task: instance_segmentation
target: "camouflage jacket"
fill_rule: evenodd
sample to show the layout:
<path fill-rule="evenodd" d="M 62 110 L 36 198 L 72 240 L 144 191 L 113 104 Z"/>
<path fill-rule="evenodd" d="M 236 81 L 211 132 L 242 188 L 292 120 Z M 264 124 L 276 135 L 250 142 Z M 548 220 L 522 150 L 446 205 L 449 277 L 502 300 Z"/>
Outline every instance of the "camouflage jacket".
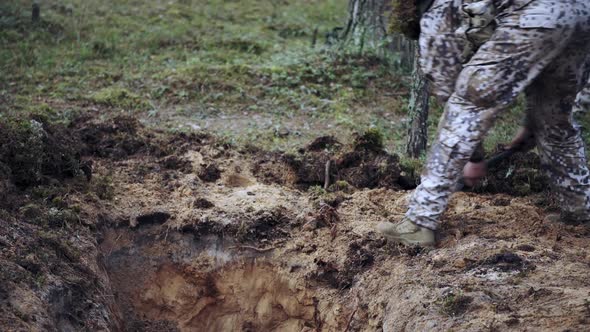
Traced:
<path fill-rule="evenodd" d="M 462 68 L 462 65 L 468 62 L 479 47 L 491 37 L 499 23 L 512 12 L 517 11 L 537 0 L 434 0 L 423 15 L 420 24 L 420 65 L 423 72 L 428 79 L 434 83 L 433 92 L 441 101 L 445 101 L 454 90 L 455 80 Z M 541 15 L 523 17 L 519 24 L 524 27 L 550 27 L 551 22 L 546 21 L 547 13 L 538 13 Z M 546 8 L 550 14 L 551 8 Z"/>

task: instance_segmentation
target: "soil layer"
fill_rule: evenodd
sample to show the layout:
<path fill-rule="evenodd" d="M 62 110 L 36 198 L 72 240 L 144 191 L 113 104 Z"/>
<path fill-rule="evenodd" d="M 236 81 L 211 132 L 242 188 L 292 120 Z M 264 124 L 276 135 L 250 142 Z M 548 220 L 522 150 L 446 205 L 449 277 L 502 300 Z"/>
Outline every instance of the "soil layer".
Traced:
<path fill-rule="evenodd" d="M 331 189 L 324 191 L 269 180 L 261 174 L 261 152 L 239 151 L 206 135 L 164 134 L 147 130 L 138 123 L 85 120 L 74 124 L 71 131 L 84 146 L 80 147 L 80 162 L 92 161 L 91 177 L 80 171 L 64 179 L 63 174 L 31 187 L 6 181 L 5 189 L 16 203 L 2 208 L 0 234 L 0 325 L 7 331 L 78 330 L 144 331 L 324 331 L 573 330 L 590 330 L 590 230 L 588 225 L 566 225 L 545 220 L 546 211 L 537 203 L 547 199 L 543 193 L 525 197 L 496 194 L 456 193 L 444 218 L 437 249 L 405 248 L 388 243 L 373 230 L 379 221 L 401 219 L 410 192 L 399 189 L 392 177 L 379 178 L 369 186 L 344 185 L 342 178 L 333 178 Z M 353 164 L 356 168 L 384 157 L 388 169 L 399 169 L 395 158 L 378 149 L 329 150 L 315 142 L 302 151 L 300 160 L 319 160 L 327 152 L 337 165 L 343 165 L 341 156 L 363 151 Z M 284 173 L 293 174 L 293 169 L 284 168 Z M 44 195 L 33 195 L 43 189 Z"/>

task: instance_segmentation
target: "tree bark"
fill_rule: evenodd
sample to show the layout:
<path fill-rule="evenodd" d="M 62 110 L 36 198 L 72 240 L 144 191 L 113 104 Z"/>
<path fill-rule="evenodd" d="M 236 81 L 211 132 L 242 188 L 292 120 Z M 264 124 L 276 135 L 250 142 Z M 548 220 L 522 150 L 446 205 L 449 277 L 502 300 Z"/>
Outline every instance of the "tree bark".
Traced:
<path fill-rule="evenodd" d="M 402 68 L 411 70 L 412 68 L 414 53 L 414 47 L 413 43 L 403 36 L 398 34 L 393 35 L 388 33 L 390 14 L 392 9 L 391 0 L 349 0 L 349 19 L 341 37 L 342 41 L 341 45 L 349 48 L 356 49 L 360 53 L 370 50 L 375 52 L 379 55 L 386 57 L 394 54 L 398 54 L 397 64 Z"/>
<path fill-rule="evenodd" d="M 418 55 L 416 50 L 413 68 L 411 90 L 409 104 L 409 120 L 410 126 L 408 132 L 408 139 L 406 147 L 406 152 L 409 157 L 418 158 L 425 152 L 427 147 L 428 133 L 429 94 L 429 86 L 428 82 L 421 73 L 418 63 Z M 415 49 L 417 48 L 416 44 Z"/>
<path fill-rule="evenodd" d="M 390 7 L 390 2 L 387 0 L 349 0 L 349 19 L 343 34 L 343 45 L 357 47 L 360 53 L 367 49 L 380 49 L 387 36 L 387 29 L 388 23 L 387 18 L 388 10 Z"/>
<path fill-rule="evenodd" d="M 38 22 L 40 19 L 40 7 L 39 3 L 35 1 L 32 5 L 32 12 L 31 16 L 32 22 Z"/>
<path fill-rule="evenodd" d="M 418 43 L 410 40 L 399 34 L 388 35 L 389 20 L 392 7 L 392 0 L 349 0 L 349 20 L 342 37 L 342 46 L 358 48 L 359 54 L 370 49 L 385 57 L 397 54 L 399 67 L 412 71 L 411 93 L 409 103 L 409 112 L 410 124 L 406 149 L 408 156 L 418 158 L 423 154 L 427 146 L 427 126 L 429 107 L 429 89 L 428 84 L 419 69 L 418 62 Z"/>

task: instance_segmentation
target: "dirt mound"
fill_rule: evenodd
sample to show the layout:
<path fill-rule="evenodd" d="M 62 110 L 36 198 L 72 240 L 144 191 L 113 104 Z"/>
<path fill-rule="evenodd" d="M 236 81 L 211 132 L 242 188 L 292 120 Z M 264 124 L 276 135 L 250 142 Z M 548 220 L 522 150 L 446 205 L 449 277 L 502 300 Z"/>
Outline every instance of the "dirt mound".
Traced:
<path fill-rule="evenodd" d="M 97 260 L 87 259 L 98 256 L 95 244 L 90 240 L 92 236 L 87 229 L 71 224 L 57 229 L 45 229 L 22 219 L 0 217 L 0 266 L 0 324 L 5 331 L 47 330 L 73 331 L 86 329 L 99 330 L 117 326 L 116 315 L 109 306 L 109 302 L 102 297 L 109 287 L 107 280 L 99 268 Z M 71 236 L 71 232 L 77 232 L 77 236 Z"/>
<path fill-rule="evenodd" d="M 27 186 L 47 183 L 52 179 L 58 180 L 73 176 L 81 172 L 81 154 L 82 146 L 80 141 L 65 126 L 52 124 L 40 117 L 30 118 L 12 118 L 4 119 L 0 124 L 0 177 L 8 179 L 17 186 Z"/>
<path fill-rule="evenodd" d="M 230 238 L 234 241 L 247 244 L 268 243 L 274 240 L 288 238 L 291 231 L 295 224 L 293 220 L 293 213 L 283 208 L 279 207 L 272 210 L 262 210 L 247 212 L 235 217 L 235 220 L 231 223 L 224 222 L 220 220 L 206 218 L 181 225 L 180 230 L 200 237 L 213 235 L 218 236 L 223 236 Z M 211 209 L 215 205 L 210 201 L 204 200 L 201 198 L 193 202 L 193 206 L 203 203 L 204 207 L 197 207 L 200 209 Z"/>
<path fill-rule="evenodd" d="M 141 130 L 142 126 L 136 118 L 125 116 L 118 116 L 114 118 L 103 122 L 88 121 L 88 119 L 82 119 L 78 120 L 78 127 L 77 131 L 82 141 L 86 144 L 85 154 L 100 157 L 105 157 L 117 159 L 121 159 L 139 152 L 142 150 L 145 151 L 150 148 L 149 136 L 145 135 Z"/>
<path fill-rule="evenodd" d="M 48 185 L 29 186 L 13 192 L 19 203 L 9 209 L 0 207 L 0 326 L 7 330 L 25 330 L 266 331 L 291 331 L 504 330 L 588 329 L 587 293 L 590 258 L 587 254 L 589 228 L 552 223 L 544 218 L 544 210 L 532 204 L 539 198 L 457 193 L 443 217 L 439 246 L 433 250 L 400 247 L 388 243 L 374 231 L 379 221 L 401 218 L 407 207 L 408 193 L 396 189 L 399 170 L 397 158 L 384 152 L 378 136 L 370 133 L 356 137 L 355 143 L 346 147 L 330 137 L 320 138 L 294 155 L 274 154 L 277 165 L 265 169 L 277 180 L 262 184 L 261 169 L 270 165 L 261 159 L 262 152 L 238 151 L 206 135 L 167 134 L 148 130 L 136 122 L 110 121 L 103 123 L 92 121 L 74 124 L 80 133 L 96 133 L 82 140 L 90 149 L 112 149 L 101 157 L 93 158 L 93 175 L 89 181 L 82 176 Z M 324 185 L 326 168 L 329 176 L 328 191 L 318 188 L 302 192 L 291 187 Z M 133 132 L 145 144 L 137 149 L 124 149 Z M 386 188 L 355 190 L 366 185 Z M 204 174 L 216 175 L 210 181 Z"/>
<path fill-rule="evenodd" d="M 504 193 L 516 196 L 525 196 L 536 193 L 547 191 L 549 184 L 548 180 L 541 170 L 541 162 L 539 156 L 533 152 L 527 152 L 525 153 L 517 153 L 493 166 L 488 171 L 488 175 L 481 184 L 474 189 L 475 192 L 496 194 L 497 193 Z M 504 147 L 498 147 L 496 153 L 504 151 Z"/>
<path fill-rule="evenodd" d="M 296 154 L 287 154 L 275 153 L 262 155 L 255 165 L 254 172 L 258 179 L 266 183 L 276 183 L 306 188 L 312 186 L 329 186 L 337 183 L 350 185 L 356 188 L 400 188 L 400 175 L 399 158 L 383 150 L 382 139 L 377 131 L 369 131 L 362 135 L 357 135 L 354 142 L 351 146 L 344 146 L 332 137 L 321 137 L 315 140 Z"/>
<path fill-rule="evenodd" d="M 147 155 L 159 158 L 159 167 L 169 170 L 178 170 L 185 173 L 192 172 L 191 161 L 182 156 L 188 151 L 200 151 L 201 147 L 205 147 L 222 151 L 229 148 L 226 144 L 218 142 L 213 136 L 205 133 L 167 133 L 147 128 L 134 116 L 120 115 L 104 120 L 97 120 L 87 116 L 78 117 L 71 126 L 83 147 L 81 153 L 86 156 L 123 160 L 129 157 Z M 209 181 L 215 181 L 220 178 L 220 171 L 213 162 L 209 165 L 204 166 L 201 172 L 203 178 Z"/>

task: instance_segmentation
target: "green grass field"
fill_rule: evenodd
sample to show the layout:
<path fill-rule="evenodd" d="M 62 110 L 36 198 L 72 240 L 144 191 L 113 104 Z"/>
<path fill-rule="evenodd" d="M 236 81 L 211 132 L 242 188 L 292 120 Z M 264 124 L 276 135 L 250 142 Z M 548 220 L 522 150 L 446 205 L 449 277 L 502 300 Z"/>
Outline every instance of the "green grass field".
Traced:
<path fill-rule="evenodd" d="M 33 24 L 30 18 L 32 1 L 7 0 L 0 3 L 0 112 L 3 116 L 42 111 L 57 120 L 67 120 L 82 111 L 106 117 L 121 113 L 133 114 L 149 125 L 167 130 L 204 130 L 212 132 L 236 144 L 253 143 L 267 149 L 295 149 L 316 136 L 335 135 L 345 142 L 354 131 L 377 128 L 385 135 L 387 149 L 403 153 L 406 131 L 405 117 L 407 100 L 408 73 L 395 67 L 392 61 L 369 54 L 360 54 L 325 45 L 325 34 L 346 23 L 348 0 L 317 0 L 295 1 L 284 0 L 206 1 L 188 0 L 162 1 L 118 0 L 92 1 L 70 0 L 66 1 L 50 0 L 41 2 L 41 21 Z M 490 147 L 509 139 L 521 114 L 517 108 L 493 131 L 486 145 Z M 441 111 L 435 104 L 430 121 L 432 134 Z M 315 30 L 318 36 L 316 46 L 311 47 Z"/>

